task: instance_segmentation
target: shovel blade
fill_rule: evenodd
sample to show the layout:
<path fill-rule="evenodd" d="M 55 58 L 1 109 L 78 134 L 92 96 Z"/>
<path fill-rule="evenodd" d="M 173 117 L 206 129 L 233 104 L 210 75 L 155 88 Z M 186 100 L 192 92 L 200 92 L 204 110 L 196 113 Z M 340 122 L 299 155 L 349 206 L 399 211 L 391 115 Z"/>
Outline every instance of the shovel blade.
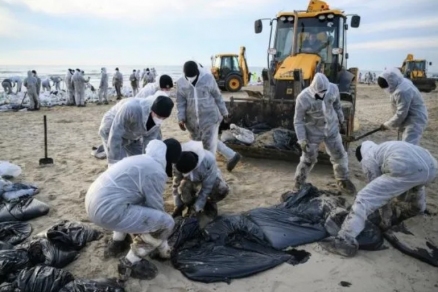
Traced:
<path fill-rule="evenodd" d="M 52 158 L 41 158 L 39 161 L 39 165 L 44 165 L 53 164 L 54 162 Z"/>

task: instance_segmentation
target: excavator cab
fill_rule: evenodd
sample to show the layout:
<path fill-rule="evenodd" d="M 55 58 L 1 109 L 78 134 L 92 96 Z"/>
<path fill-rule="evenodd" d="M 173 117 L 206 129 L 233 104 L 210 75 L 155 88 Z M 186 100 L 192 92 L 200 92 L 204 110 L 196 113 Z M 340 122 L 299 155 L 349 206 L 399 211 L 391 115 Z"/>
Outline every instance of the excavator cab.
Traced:
<path fill-rule="evenodd" d="M 231 117 L 231 121 L 239 126 L 252 129 L 256 125 L 264 124 L 271 128 L 281 128 L 293 132 L 294 126 L 295 100 L 302 90 L 309 86 L 316 73 L 324 73 L 331 82 L 337 84 L 339 88 L 345 120 L 346 135 L 350 137 L 359 123 L 355 121 L 356 91 L 358 68 L 347 68 L 347 32 L 350 27 L 357 28 L 360 24 L 360 16 L 354 14 L 349 20 L 341 9 L 331 9 L 325 1 L 310 0 L 307 10 L 295 10 L 291 12 L 279 12 L 275 18 L 268 20 L 271 28 L 269 39 L 269 48 L 267 54 L 267 68 L 262 70 L 263 86 L 263 93 L 246 90 L 250 98 L 231 98 L 227 104 Z M 274 149 L 270 148 L 258 149 L 252 146 L 226 143 L 232 148 L 247 156 L 296 161 L 301 154 L 287 149 Z M 255 21 L 254 25 L 255 33 L 260 33 L 263 29 L 262 19 Z M 325 148 L 321 147 L 319 161 L 329 161 Z M 344 145 L 347 150 L 349 143 L 346 139 Z"/>
<path fill-rule="evenodd" d="M 231 92 L 235 92 L 240 91 L 242 87 L 247 85 L 249 81 L 249 74 L 247 65 L 246 60 L 245 51 L 245 47 L 241 47 L 239 55 L 235 54 L 220 54 L 211 57 L 212 63 L 212 67 L 211 71 L 217 82 L 220 89 Z"/>

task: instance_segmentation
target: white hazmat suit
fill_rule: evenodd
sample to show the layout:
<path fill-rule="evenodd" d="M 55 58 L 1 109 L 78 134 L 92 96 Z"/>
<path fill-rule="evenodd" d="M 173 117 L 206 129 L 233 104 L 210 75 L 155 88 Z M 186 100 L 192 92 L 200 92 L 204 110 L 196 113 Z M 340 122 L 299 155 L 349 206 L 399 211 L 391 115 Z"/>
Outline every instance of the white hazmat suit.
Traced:
<path fill-rule="evenodd" d="M 107 94 L 108 90 L 108 75 L 106 71 L 106 68 L 102 68 L 101 73 L 101 79 L 99 87 L 99 94 L 98 92 L 99 104 L 103 103 L 102 102 L 102 98 L 105 104 L 108 104 Z"/>
<path fill-rule="evenodd" d="M 21 92 L 22 84 L 22 79 L 20 78 L 21 77 L 16 76 L 8 78 L 11 82 L 13 87 L 16 85 L 17 86 L 16 93 Z"/>
<path fill-rule="evenodd" d="M 27 95 L 29 99 L 30 104 L 28 110 L 37 110 L 40 108 L 40 104 L 39 99 L 37 92 L 37 85 L 38 81 L 36 77 L 34 77 L 31 71 L 28 71 L 27 75 L 29 76 L 24 80 L 24 85 L 27 89 Z"/>
<path fill-rule="evenodd" d="M 72 73 L 69 69 L 65 77 L 65 81 L 67 89 L 68 94 L 67 105 L 73 105 L 75 104 L 74 93 L 74 87 L 72 81 L 73 74 Z"/>
<path fill-rule="evenodd" d="M 334 174 L 340 189 L 350 194 L 355 192 L 354 186 L 349 179 L 348 166 L 348 156 L 344 148 L 338 126 L 344 122 L 344 118 L 341 105 L 339 91 L 337 86 L 329 82 L 325 75 L 317 72 L 309 87 L 303 90 L 298 96 L 296 102 L 294 121 L 294 126 L 298 141 L 302 148 L 302 155 L 295 174 L 295 188 L 298 189 L 304 184 L 309 173 L 317 162 L 318 149 L 321 142 L 324 142 L 328 154 L 333 165 Z"/>
<path fill-rule="evenodd" d="M 58 76 L 51 76 L 50 79 L 54 84 L 55 88 L 55 90 L 59 91 L 61 90 L 60 85 L 60 84 L 62 80 L 62 78 Z"/>
<path fill-rule="evenodd" d="M 386 80 L 388 84 L 388 91 L 390 95 L 390 99 L 394 115 L 394 116 L 383 124 L 388 128 L 397 128 L 401 131 L 403 131 L 402 140 L 413 144 L 418 145 L 428 121 L 428 116 L 427 109 L 424 103 L 423 97 L 419 91 L 411 81 L 405 78 L 397 68 L 392 68 L 384 71 L 380 76 Z"/>
<path fill-rule="evenodd" d="M 166 172 L 167 160 L 167 149 L 166 144 L 158 140 L 154 140 L 149 143 L 146 150 L 146 154 L 127 158 L 102 173 L 90 187 L 85 198 L 85 205 L 86 211 L 91 221 L 100 227 L 114 231 L 113 240 L 122 242 L 128 234 L 136 234 L 134 241 L 128 254 L 119 265 L 119 274 L 121 268 L 132 268 L 133 272 L 148 273 L 142 270 L 143 266 L 132 266 L 141 263 L 142 259 L 157 248 L 161 256 L 167 259 L 170 255 L 170 249 L 166 240 L 173 230 L 175 220 L 165 211 L 163 195 L 168 177 Z"/>
<path fill-rule="evenodd" d="M 85 79 L 83 74 L 81 72 L 77 72 L 73 75 L 72 80 L 72 82 L 74 87 L 75 95 L 75 100 L 76 106 L 80 107 L 84 107 L 85 105 L 85 84 L 89 82 L 90 78 L 86 79 Z"/>
<path fill-rule="evenodd" d="M 216 154 L 218 142 L 218 132 L 220 123 L 224 117 L 228 116 L 228 111 L 220 91 L 212 74 L 208 73 L 204 68 L 198 66 L 199 74 L 195 81 L 195 85 L 184 76 L 177 81 L 177 94 L 176 99 L 178 114 L 178 120 L 180 124 L 183 123 L 189 132 L 192 140 L 203 142 L 204 148 Z"/>
<path fill-rule="evenodd" d="M 427 149 L 402 141 L 395 141 L 385 142 L 378 145 L 370 141 L 365 141 L 361 146 L 360 152 L 362 157 L 361 164 L 369 182 L 358 194 L 352 207 L 350 213 L 345 220 L 336 238 L 332 238 L 325 246 L 328 250 L 346 256 L 353 256 L 357 250 L 358 246 L 356 238 L 364 229 L 366 220 L 370 214 L 389 203 L 391 199 L 395 198 L 408 191 L 413 194 L 410 201 L 414 210 L 418 212 L 424 212 L 426 208 L 425 186 L 429 184 L 436 178 L 437 162 Z M 385 213 L 382 218 L 386 219 Z"/>
<path fill-rule="evenodd" d="M 42 89 L 45 91 L 49 91 L 50 93 L 51 89 L 50 79 L 47 78 L 43 80 L 42 83 Z"/>

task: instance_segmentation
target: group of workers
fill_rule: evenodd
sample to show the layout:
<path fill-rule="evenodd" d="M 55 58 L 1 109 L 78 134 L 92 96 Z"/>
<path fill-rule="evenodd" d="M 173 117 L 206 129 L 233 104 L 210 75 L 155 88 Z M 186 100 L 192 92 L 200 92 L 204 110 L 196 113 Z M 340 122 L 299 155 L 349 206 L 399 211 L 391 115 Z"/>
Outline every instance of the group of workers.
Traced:
<path fill-rule="evenodd" d="M 172 138 L 162 140 L 160 125 L 172 114 L 174 103 L 168 94 L 173 87 L 173 82 L 169 75 L 161 75 L 156 82 L 147 84 L 135 97 L 126 98 L 115 105 L 104 115 L 99 130 L 108 160 L 108 169 L 95 180 L 87 192 L 85 203 L 86 212 L 93 223 L 114 232 L 105 250 L 105 256 L 117 256 L 130 247 L 129 252 L 119 260 L 118 270 L 121 276 L 142 279 L 152 279 L 157 273 L 157 269 L 146 257 L 154 255 L 168 260 L 171 250 L 167 241 L 174 227 L 174 217 L 181 215 L 183 206 L 195 214 L 203 214 L 208 208 L 217 211 L 217 202 L 226 198 L 230 190 L 216 162 L 216 152 L 228 154 L 227 171 L 233 171 L 241 156 L 230 149 L 217 138 L 221 121 L 229 122 L 228 112 L 214 77 L 199 64 L 189 60 L 183 67 L 184 74 L 177 82 L 176 106 L 179 128 L 189 132 L 191 140 L 182 144 Z M 410 194 L 410 202 L 418 213 L 424 212 L 426 207 L 424 187 L 436 177 L 437 162 L 428 151 L 418 145 L 427 122 L 428 116 L 421 94 L 411 82 L 403 77 L 397 69 L 385 70 L 378 80 L 379 86 L 389 93 L 395 115 L 381 126 L 382 131 L 392 128 L 403 129 L 403 141 L 392 141 L 377 145 L 370 141 L 363 142 L 356 150 L 356 154 L 370 183 L 357 193 L 355 201 L 337 236 L 331 237 L 320 243 L 326 250 L 346 256 L 353 256 L 359 248 L 355 238 L 363 229 L 368 215 L 384 206 L 392 199 L 406 192 Z M 301 159 L 296 171 L 294 189 L 299 191 L 317 160 L 318 148 L 323 141 L 331 160 L 338 187 L 343 193 L 356 194 L 355 187 L 349 178 L 348 156 L 343 146 L 340 131 L 344 126 L 344 119 L 340 103 L 340 95 L 337 85 L 329 82 L 325 75 L 317 73 L 309 86 L 297 96 L 294 123 L 299 145 L 302 150 Z M 174 201 L 174 211 L 172 216 L 165 211 L 163 196 L 169 176 L 173 178 L 172 190 Z M 389 218 L 387 209 L 383 214 L 383 218 Z"/>

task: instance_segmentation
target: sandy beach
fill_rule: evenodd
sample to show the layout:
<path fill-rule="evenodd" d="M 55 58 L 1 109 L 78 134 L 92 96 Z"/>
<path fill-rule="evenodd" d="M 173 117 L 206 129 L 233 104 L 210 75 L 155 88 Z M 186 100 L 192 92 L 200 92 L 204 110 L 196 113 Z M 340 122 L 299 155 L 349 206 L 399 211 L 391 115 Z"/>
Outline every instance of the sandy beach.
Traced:
<path fill-rule="evenodd" d="M 22 167 L 23 172 L 17 181 L 34 183 L 42 189 L 37 199 L 49 204 L 51 209 L 48 215 L 30 221 L 36 234 L 62 219 L 78 221 L 89 223 L 84 207 L 84 200 L 87 189 L 96 177 L 106 169 L 106 160 L 98 160 L 90 155 L 91 147 L 101 143 L 97 133 L 102 116 L 113 104 L 106 106 L 88 105 L 84 108 L 64 107 L 43 108 L 38 112 L 6 112 L 0 114 L 0 160 L 7 160 Z M 316 243 L 300 247 L 312 254 L 307 263 L 295 266 L 286 264 L 251 277 L 232 281 L 230 285 L 224 283 L 204 284 L 193 282 L 187 279 L 168 262 L 155 262 L 160 273 L 153 281 L 128 280 L 127 291 L 252 291 L 271 292 L 294 291 L 393 291 L 438 291 L 438 274 L 436 268 L 405 255 L 385 243 L 390 249 L 374 252 L 360 251 L 355 258 L 347 259 L 324 252 Z M 224 213 L 239 212 L 262 206 L 267 206 L 278 203 L 281 194 L 292 188 L 295 163 L 244 158 L 231 174 L 226 171 L 224 160 L 218 156 L 218 163 L 231 189 L 230 195 L 219 204 L 219 212 Z M 355 135 L 371 130 L 387 120 L 392 114 L 388 96 L 377 86 L 359 85 L 356 114 L 361 127 Z M 103 260 L 103 249 L 111 234 L 106 230 L 104 238 L 90 244 L 82 250 L 79 258 L 65 268 L 77 277 L 96 278 L 117 276 L 117 259 Z M 429 124 L 420 143 L 438 158 L 438 102 L 438 91 L 423 94 L 429 113 Z M 331 167 L 318 165 L 310 175 L 309 182 L 322 189 L 332 189 L 334 181 Z M 173 137 L 183 142 L 189 139 L 188 133 L 178 129 L 175 110 L 172 117 L 165 121 L 162 127 L 163 138 Z M 354 155 L 357 142 L 352 144 L 349 150 L 350 175 L 359 190 L 365 186 L 365 178 Z M 49 154 L 55 161 L 54 166 L 40 167 L 37 162 L 44 156 L 43 141 L 43 115 L 47 115 Z M 431 213 L 438 213 L 438 183 L 434 183 L 427 190 L 427 204 Z M 369 138 L 377 143 L 397 139 L 396 131 L 375 134 Z M 170 179 L 165 195 L 167 209 L 171 210 L 173 206 Z M 431 220 L 430 232 L 438 233 L 438 220 Z M 351 287 L 340 287 L 341 280 L 351 283 Z M 347 197 L 351 203 L 354 197 Z"/>

